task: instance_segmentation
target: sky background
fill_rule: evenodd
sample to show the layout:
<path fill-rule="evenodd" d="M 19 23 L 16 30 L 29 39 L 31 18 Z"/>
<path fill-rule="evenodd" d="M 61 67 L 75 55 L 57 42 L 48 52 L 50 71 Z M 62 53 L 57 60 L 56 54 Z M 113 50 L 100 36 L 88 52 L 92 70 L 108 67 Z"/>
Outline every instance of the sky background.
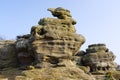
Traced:
<path fill-rule="evenodd" d="M 52 8 L 63 7 L 70 10 L 73 17 L 77 22 L 76 27 L 77 32 L 78 34 L 82 34 L 86 39 L 86 41 L 81 48 L 83 50 L 85 50 L 86 49 L 88 45 L 96 43 L 105 43 L 109 50 L 113 52 L 116 56 L 117 57 L 115 61 L 116 62 L 119 64 L 120 64 L 120 22 L 120 0 L 0 0 L 0 36 L 1 36 L 5 39 L 15 39 L 17 35 L 21 35 L 30 33 L 30 30 L 33 25 L 38 25 L 38 20 L 39 22 L 40 18 L 47 17 L 52 17 L 51 13 L 47 11 L 48 8 Z"/>

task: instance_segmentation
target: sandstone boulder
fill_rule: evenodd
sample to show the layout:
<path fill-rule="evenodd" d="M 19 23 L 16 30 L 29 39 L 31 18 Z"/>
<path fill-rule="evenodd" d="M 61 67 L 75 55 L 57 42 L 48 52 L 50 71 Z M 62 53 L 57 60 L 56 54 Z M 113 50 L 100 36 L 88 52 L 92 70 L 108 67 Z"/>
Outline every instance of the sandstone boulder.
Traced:
<path fill-rule="evenodd" d="M 115 70 L 117 65 L 116 64 L 114 61 L 115 57 L 116 56 L 112 53 L 114 52 L 109 51 L 108 48 L 107 49 L 105 44 L 92 44 L 91 46 L 90 44 L 86 50 L 86 54 L 82 57 L 82 62 L 84 66 L 89 66 L 91 70 L 91 71 L 95 72 L 93 71 L 100 71 L 103 70 L 101 71 L 111 70 Z"/>
<path fill-rule="evenodd" d="M 44 18 L 39 21 L 37 26 L 32 26 L 31 30 L 29 35 L 20 36 L 16 42 L 16 46 L 18 53 L 18 57 L 21 64 L 28 64 L 28 60 L 29 62 L 29 64 L 33 64 L 33 62 L 38 66 L 39 64 L 39 67 L 43 65 L 52 66 L 64 65 L 64 67 L 66 63 L 70 63 L 69 62 L 74 55 L 78 52 L 81 46 L 85 41 L 85 39 L 82 35 L 78 34 L 76 34 L 75 26 L 76 22 L 72 17 L 69 10 L 60 7 L 56 8 L 50 8 L 47 10 L 51 12 L 53 16 L 58 17 L 56 18 Z M 26 61 L 25 59 L 26 57 Z M 23 60 L 25 61 L 22 61 Z"/>

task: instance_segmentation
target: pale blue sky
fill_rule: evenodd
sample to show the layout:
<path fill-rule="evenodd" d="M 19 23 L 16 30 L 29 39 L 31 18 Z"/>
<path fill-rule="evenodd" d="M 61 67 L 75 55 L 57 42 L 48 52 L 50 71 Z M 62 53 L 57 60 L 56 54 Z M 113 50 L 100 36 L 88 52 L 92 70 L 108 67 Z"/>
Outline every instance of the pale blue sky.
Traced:
<path fill-rule="evenodd" d="M 120 64 L 120 35 L 119 37 L 120 31 L 120 0 L 0 0 L 0 35 L 4 37 L 6 39 L 15 39 L 15 38 L 17 35 L 28 34 L 30 31 L 31 26 L 36 25 L 37 25 L 38 22 L 40 18 L 47 17 L 52 17 L 51 13 L 47 11 L 47 8 L 50 8 L 63 7 L 70 10 L 73 17 L 77 22 L 76 27 L 77 33 L 82 34 L 84 37 L 85 35 L 86 40 L 85 44 L 81 47 L 82 50 L 86 49 L 89 44 L 98 43 L 106 43 L 107 47 L 112 51 L 113 51 L 117 58 L 115 61 L 119 64 Z"/>

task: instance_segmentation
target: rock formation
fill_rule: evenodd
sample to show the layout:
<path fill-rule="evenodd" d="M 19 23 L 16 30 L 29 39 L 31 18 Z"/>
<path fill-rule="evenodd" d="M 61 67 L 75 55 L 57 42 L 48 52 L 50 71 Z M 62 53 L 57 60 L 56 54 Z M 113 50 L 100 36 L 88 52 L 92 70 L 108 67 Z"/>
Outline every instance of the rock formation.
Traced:
<path fill-rule="evenodd" d="M 18 57 L 21 64 L 32 64 L 32 62 L 34 62 L 36 63 L 36 67 L 40 67 L 61 66 L 66 66 L 66 63 L 68 63 L 72 56 L 76 54 L 79 50 L 81 46 L 85 41 L 85 39 L 82 35 L 74 33 L 76 32 L 75 27 L 76 22 L 72 17 L 69 10 L 59 7 L 55 9 L 53 8 L 49 8 L 48 11 L 50 11 L 53 15 L 54 16 L 58 18 L 59 19 L 53 18 L 47 18 L 39 19 L 41 20 L 37 23 L 40 25 L 34 26 L 32 27 L 29 35 L 19 36 L 17 41 L 16 43 L 16 47 L 18 51 Z M 25 59 L 26 57 L 26 61 Z"/>
<path fill-rule="evenodd" d="M 11 41 L 9 40 L 3 41 L 4 40 L 0 41 L 0 69 L 9 67 L 13 66 L 11 67 L 16 67 L 17 65 L 17 58 L 15 46 L 14 42 L 16 41 Z"/>
<path fill-rule="evenodd" d="M 120 72 L 116 70 L 117 64 L 113 62 L 115 58 L 115 56 L 108 48 L 107 49 L 105 44 L 95 44 L 89 45 L 86 51 L 79 51 L 81 45 L 85 42 L 85 38 L 81 35 L 76 33 L 75 26 L 76 22 L 72 17 L 69 10 L 60 7 L 56 8 L 49 8 L 48 11 L 50 11 L 54 17 L 58 17 L 56 18 L 43 18 L 39 20 L 38 25 L 34 26 L 32 26 L 30 33 L 30 34 L 23 35 L 21 36 L 17 36 L 17 40 L 15 41 L 0 41 L 0 80 L 120 80 Z M 100 74 L 101 75 L 96 75 L 96 74 Z M 119 70 L 119 66 L 117 69 Z"/>
<path fill-rule="evenodd" d="M 91 44 L 93 45 L 89 45 L 88 48 L 87 48 L 85 53 L 84 56 L 83 56 L 81 61 L 84 66 L 89 66 L 91 71 L 92 72 L 101 71 L 116 70 L 117 65 L 116 64 L 114 61 L 115 59 L 115 54 L 114 56 L 113 52 L 109 51 L 109 49 L 105 47 L 107 46 L 104 44 Z"/>
<path fill-rule="evenodd" d="M 49 80 L 54 80 L 52 79 L 61 80 L 67 80 L 74 79 L 72 80 L 86 79 L 84 80 L 88 79 L 92 80 L 93 79 L 90 75 L 86 74 L 83 70 L 79 69 L 72 61 L 75 55 L 79 50 L 81 46 L 85 41 L 85 39 L 82 35 L 78 34 L 76 34 L 75 26 L 76 22 L 72 17 L 69 10 L 59 7 L 55 9 L 54 8 L 50 8 L 47 10 L 51 12 L 53 16 L 58 17 L 56 18 L 46 18 L 40 19 L 37 26 L 32 26 L 30 33 L 30 34 L 25 35 L 21 36 L 17 36 L 16 47 L 18 60 L 20 65 L 20 69 L 35 69 L 31 66 L 33 66 L 36 68 L 40 68 L 42 69 L 33 70 L 32 72 L 36 77 L 31 76 L 30 72 L 28 71 L 24 71 L 23 74 L 25 76 L 17 77 L 15 78 L 18 80 L 25 77 L 26 76 L 30 76 L 32 77 L 30 78 L 39 79 L 37 78 L 44 80 L 48 79 L 49 75 L 50 76 Z M 36 74 L 43 74 L 47 75 L 47 77 L 41 76 L 36 76 Z M 64 74 L 60 74 L 64 72 L 66 73 Z M 71 78 L 68 76 L 72 76 Z"/>
<path fill-rule="evenodd" d="M 17 41 L 15 43 L 16 50 L 18 61 L 20 67 L 21 65 L 21 69 L 24 69 L 28 67 L 26 66 L 32 65 L 32 64 L 34 61 L 34 54 L 32 50 L 29 48 L 31 48 L 30 44 L 30 40 L 29 39 L 30 35 L 24 35 L 22 36 L 17 36 Z"/>

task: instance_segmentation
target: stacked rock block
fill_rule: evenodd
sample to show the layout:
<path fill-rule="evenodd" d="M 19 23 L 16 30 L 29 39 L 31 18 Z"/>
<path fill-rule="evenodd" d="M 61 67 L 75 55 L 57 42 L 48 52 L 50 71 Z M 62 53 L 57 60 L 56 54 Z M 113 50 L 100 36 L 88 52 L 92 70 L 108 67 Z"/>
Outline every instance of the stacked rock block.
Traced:
<path fill-rule="evenodd" d="M 47 10 L 51 12 L 53 16 L 58 17 L 56 18 L 44 18 L 39 21 L 37 26 L 32 26 L 30 33 L 30 34 L 22 36 L 19 36 L 17 41 L 16 43 L 16 47 L 18 50 L 18 54 L 19 60 L 21 64 L 24 64 L 23 60 L 22 62 L 21 60 L 26 57 L 27 58 L 25 59 L 30 58 L 29 62 L 30 61 L 35 63 L 37 67 L 42 65 L 42 67 L 51 66 L 57 66 L 64 65 L 65 67 L 66 61 L 70 61 L 72 57 L 73 56 L 78 52 L 81 46 L 85 41 L 85 39 L 82 35 L 78 34 L 76 34 L 75 26 L 76 22 L 72 17 L 69 10 L 59 7 L 55 9 L 54 8 L 50 8 Z"/>
<path fill-rule="evenodd" d="M 115 58 L 115 54 L 114 56 L 113 52 L 109 51 L 109 49 L 105 47 L 107 46 L 104 44 L 92 44 L 91 46 L 90 44 L 86 50 L 85 54 L 82 58 L 82 62 L 84 66 L 89 66 L 92 72 L 99 71 L 100 71 L 115 70 L 116 66 L 116 63 L 114 62 Z"/>

